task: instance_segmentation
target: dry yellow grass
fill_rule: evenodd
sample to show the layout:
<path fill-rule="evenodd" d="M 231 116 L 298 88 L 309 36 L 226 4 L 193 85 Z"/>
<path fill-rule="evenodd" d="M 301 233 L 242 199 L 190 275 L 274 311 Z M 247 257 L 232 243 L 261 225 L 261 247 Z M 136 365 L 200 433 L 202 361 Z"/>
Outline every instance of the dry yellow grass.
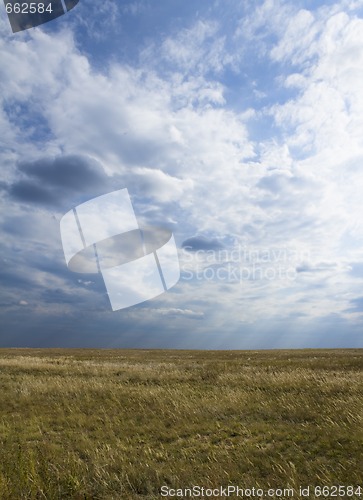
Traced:
<path fill-rule="evenodd" d="M 5 500 L 30 499 L 159 499 L 162 485 L 178 488 L 196 485 L 211 487 L 238 485 L 242 487 L 279 488 L 291 487 L 297 492 L 300 485 L 362 485 L 362 496 L 354 495 L 349 498 L 363 498 L 363 354 L 361 350 L 272 351 L 248 352 L 230 351 L 34 350 L 0 350 L 0 383 L 1 391 L 0 414 L 0 498 Z"/>

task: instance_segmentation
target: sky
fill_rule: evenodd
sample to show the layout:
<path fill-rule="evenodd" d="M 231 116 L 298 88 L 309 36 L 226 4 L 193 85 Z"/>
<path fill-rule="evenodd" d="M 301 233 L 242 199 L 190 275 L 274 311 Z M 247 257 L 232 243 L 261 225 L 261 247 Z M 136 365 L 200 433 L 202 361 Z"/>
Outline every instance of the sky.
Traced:
<path fill-rule="evenodd" d="M 13 34 L 3 4 L 0 15 L 0 347 L 63 347 L 221 349 L 320 348 L 363 347 L 363 0 L 315 1 L 253 0 L 175 0 L 105 1 L 81 0 L 73 10 L 49 23 Z M 143 224 L 167 229 L 173 233 L 178 249 L 181 276 L 177 285 L 151 300 L 113 312 L 101 274 L 78 274 L 67 268 L 62 246 L 59 221 L 66 212 L 94 197 L 124 188 L 128 190 L 137 219 Z"/>

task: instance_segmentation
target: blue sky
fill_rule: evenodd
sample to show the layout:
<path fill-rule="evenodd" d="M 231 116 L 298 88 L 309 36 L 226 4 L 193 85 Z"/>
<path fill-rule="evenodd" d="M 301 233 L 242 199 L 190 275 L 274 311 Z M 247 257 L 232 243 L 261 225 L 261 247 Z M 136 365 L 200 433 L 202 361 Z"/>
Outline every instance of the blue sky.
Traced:
<path fill-rule="evenodd" d="M 0 12 L 0 234 L 0 346 L 105 347 L 244 349 L 320 347 L 363 347 L 363 174 L 363 1 L 189 1 L 81 1 L 70 13 L 37 28 L 12 34 L 3 7 Z M 101 194 L 127 187 L 140 222 L 172 230 L 179 250 L 181 280 L 171 291 L 140 305 L 112 312 L 101 276 L 72 273 L 65 264 L 59 228 L 60 218 L 76 205 Z"/>

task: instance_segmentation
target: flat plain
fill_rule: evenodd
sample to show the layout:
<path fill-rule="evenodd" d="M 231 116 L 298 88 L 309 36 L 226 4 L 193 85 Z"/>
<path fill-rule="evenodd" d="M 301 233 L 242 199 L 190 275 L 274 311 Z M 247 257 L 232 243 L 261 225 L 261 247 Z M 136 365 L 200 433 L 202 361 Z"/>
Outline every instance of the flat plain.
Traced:
<path fill-rule="evenodd" d="M 330 350 L 214 351 L 51 349 L 0 349 L 0 499 L 160 499 L 162 486 L 176 489 L 197 486 L 208 488 L 237 485 L 242 488 L 293 489 L 298 499 L 300 486 L 362 486 L 347 498 L 363 498 L 363 349 Z M 272 498 L 289 497 L 277 493 Z M 312 492 L 308 498 L 319 498 Z"/>

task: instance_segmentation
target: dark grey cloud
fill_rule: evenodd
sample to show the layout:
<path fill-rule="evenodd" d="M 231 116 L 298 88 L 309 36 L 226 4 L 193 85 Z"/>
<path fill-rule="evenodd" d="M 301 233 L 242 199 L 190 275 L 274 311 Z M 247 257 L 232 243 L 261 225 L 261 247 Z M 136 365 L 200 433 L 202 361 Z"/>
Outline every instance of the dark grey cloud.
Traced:
<path fill-rule="evenodd" d="M 31 162 L 23 162 L 19 165 L 18 170 L 26 174 L 28 177 L 35 178 L 51 187 L 59 187 L 68 188 L 74 190 L 92 187 L 96 186 L 100 182 L 104 182 L 106 177 L 100 164 L 93 159 L 77 155 L 66 155 L 54 158 L 44 158 Z"/>
<path fill-rule="evenodd" d="M 18 177 L 12 184 L 8 184 L 5 188 L 10 197 L 21 202 L 57 208 L 68 208 L 70 202 L 79 202 L 91 197 L 97 196 L 111 190 L 123 187 L 120 176 L 108 177 L 99 163 L 88 157 L 76 155 L 67 155 L 54 158 L 44 158 L 29 162 L 22 162 L 17 169 Z"/>
<path fill-rule="evenodd" d="M 220 243 L 217 239 L 209 239 L 202 236 L 194 236 L 183 241 L 182 247 L 190 251 L 196 251 L 200 250 L 204 251 L 213 250 L 219 250 L 224 248 L 224 245 Z"/>
<path fill-rule="evenodd" d="M 51 189 L 47 189 L 35 184 L 32 180 L 26 180 L 20 180 L 16 182 L 8 188 L 8 192 L 12 198 L 24 202 L 41 204 L 50 205 L 58 201 Z"/>

